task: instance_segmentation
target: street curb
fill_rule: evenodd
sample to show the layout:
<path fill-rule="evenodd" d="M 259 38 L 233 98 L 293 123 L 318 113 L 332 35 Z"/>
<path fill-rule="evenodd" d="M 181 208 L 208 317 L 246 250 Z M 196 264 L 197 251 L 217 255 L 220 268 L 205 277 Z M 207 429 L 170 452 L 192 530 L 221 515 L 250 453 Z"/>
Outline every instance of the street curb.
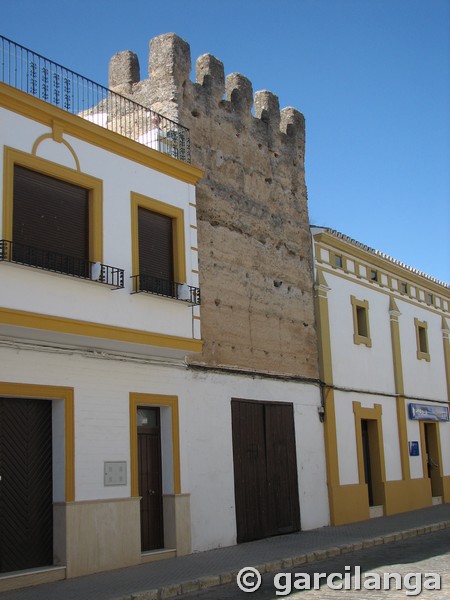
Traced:
<path fill-rule="evenodd" d="M 388 534 L 351 543 L 312 551 L 284 559 L 276 559 L 260 564 L 244 566 L 253 566 L 262 574 L 287 570 L 307 563 L 311 563 L 379 545 L 387 544 L 445 529 L 450 528 L 450 520 L 416 528 L 399 531 Z M 231 583 L 236 580 L 239 570 L 232 570 L 216 575 L 203 576 L 199 578 L 146 591 L 136 592 L 114 600 L 167 600 L 184 594 Z"/>

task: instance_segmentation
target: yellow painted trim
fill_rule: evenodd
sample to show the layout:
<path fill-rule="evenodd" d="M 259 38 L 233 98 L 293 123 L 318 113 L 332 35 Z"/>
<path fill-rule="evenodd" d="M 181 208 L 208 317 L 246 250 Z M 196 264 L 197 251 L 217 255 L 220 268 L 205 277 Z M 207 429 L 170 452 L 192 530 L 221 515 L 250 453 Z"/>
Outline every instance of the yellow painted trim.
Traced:
<path fill-rule="evenodd" d="M 354 331 L 353 340 L 356 345 L 362 344 L 370 348 L 372 344 L 370 333 L 369 304 L 367 300 L 358 300 L 355 296 L 351 295 L 351 300 L 353 319 Z M 359 333 L 357 312 L 359 308 L 364 310 L 365 326 L 367 335 L 362 335 Z"/>
<path fill-rule="evenodd" d="M 18 165 L 84 188 L 88 190 L 89 214 L 89 259 L 94 262 L 103 262 L 103 182 L 99 179 L 47 160 L 9 147 L 4 147 L 4 172 L 3 179 L 4 183 L 3 204 L 3 239 L 12 240 L 13 224 L 14 165 Z"/>
<path fill-rule="evenodd" d="M 431 280 L 426 279 L 419 274 L 405 269 L 394 263 L 347 242 L 326 232 L 313 234 L 315 243 L 324 245 L 329 252 L 333 249 L 354 257 L 359 260 L 370 269 L 372 267 L 380 270 L 386 275 L 390 274 L 404 281 L 413 282 L 425 292 L 428 291 L 437 293 L 439 295 L 448 295 L 448 289 Z"/>
<path fill-rule="evenodd" d="M 403 375 L 402 360 L 400 336 L 398 316 L 399 318 L 400 313 L 394 299 L 391 296 L 389 309 L 390 317 L 391 339 L 392 347 L 393 363 L 395 387 L 395 392 L 398 394 L 404 394 L 404 386 Z"/>
<path fill-rule="evenodd" d="M 408 442 L 406 412 L 404 393 L 404 386 L 402 360 L 399 321 L 400 312 L 393 297 L 391 297 L 389 308 L 391 337 L 393 365 L 395 388 L 395 392 L 399 395 L 396 399 L 396 408 L 400 453 L 402 472 L 402 479 L 406 480 L 410 480 L 410 464 L 408 448 Z"/>
<path fill-rule="evenodd" d="M 370 515 L 368 499 L 368 486 L 364 483 L 362 484 L 353 484 L 329 486 L 329 494 L 333 501 L 332 505 L 333 510 L 330 509 L 330 517 L 331 525 L 335 526 L 345 524 L 357 522 L 369 519 Z"/>
<path fill-rule="evenodd" d="M 443 342 L 444 354 L 444 360 L 446 377 L 447 387 L 447 398 L 450 403 L 450 330 L 447 323 L 445 318 L 443 316 L 442 321 Z"/>
<path fill-rule="evenodd" d="M 32 149 L 32 155 L 36 156 L 38 148 L 41 143 L 47 139 L 51 139 L 57 143 L 61 143 L 67 147 L 71 154 L 73 158 L 76 165 L 76 170 L 80 173 L 80 163 L 78 158 L 73 148 L 67 141 L 63 139 L 61 134 L 61 138 L 60 140 L 59 131 L 55 135 L 55 127 L 53 132 L 48 134 L 44 134 L 38 137 L 34 143 Z"/>
<path fill-rule="evenodd" d="M 431 487 L 431 480 L 428 476 L 426 445 L 425 425 L 430 424 L 435 428 L 436 434 L 437 457 L 436 457 L 438 465 L 438 475 L 439 493 L 436 495 L 443 495 L 444 491 L 444 481 L 443 466 L 441 444 L 441 430 L 439 422 L 431 421 L 421 421 L 419 423 L 421 448 L 423 472 L 424 478 L 430 481 L 430 489 Z"/>
<path fill-rule="evenodd" d="M 73 388 L 68 387 L 27 384 L 4 382 L 0 382 L 0 396 L 15 398 L 35 398 L 51 400 L 63 400 L 65 408 L 65 502 L 73 502 L 75 499 L 75 448 L 74 425 L 74 392 Z"/>
<path fill-rule="evenodd" d="M 202 352 L 202 340 L 179 337 L 101 324 L 62 317 L 22 311 L 4 308 L 0 308 L 0 324 L 2 324 L 75 335 L 107 339 L 129 343 L 177 349 L 192 352 Z"/>
<path fill-rule="evenodd" d="M 136 498 L 139 494 L 138 477 L 138 448 L 137 425 L 137 406 L 168 407 L 171 409 L 172 430 L 173 476 L 174 494 L 181 494 L 181 488 L 180 456 L 179 425 L 178 397 L 161 395 L 138 393 L 130 393 L 129 397 L 130 419 L 130 463 L 131 485 L 131 496 Z"/>
<path fill-rule="evenodd" d="M 132 238 L 132 271 L 134 276 L 140 274 L 139 265 L 138 215 L 138 208 L 143 208 L 166 216 L 172 218 L 173 253 L 174 259 L 174 275 L 175 281 L 182 283 L 186 283 L 186 260 L 185 247 L 184 224 L 184 211 L 180 208 L 161 202 L 134 192 L 131 192 L 131 216 Z"/>
<path fill-rule="evenodd" d="M 145 166 L 190 184 L 196 184 L 203 175 L 202 170 L 145 146 L 117 133 L 108 130 L 78 116 L 74 115 L 25 93 L 0 82 L 0 105 L 21 115 L 32 119 L 52 128 L 53 121 L 57 120 L 64 129 L 64 133 Z"/>
<path fill-rule="evenodd" d="M 63 133 L 64 133 L 62 124 L 56 121 L 53 121 L 52 126 L 52 133 L 53 139 L 54 141 L 59 143 L 63 142 Z"/>
<path fill-rule="evenodd" d="M 443 479 L 443 502 L 446 503 L 450 503 L 450 476 L 444 476 Z"/>
<path fill-rule="evenodd" d="M 386 481 L 384 486 L 385 494 L 385 500 L 384 512 L 385 516 L 416 510 L 432 506 L 431 487 L 427 479 L 417 478 L 407 480 Z"/>
<path fill-rule="evenodd" d="M 420 446 L 421 458 L 422 462 L 423 478 L 428 478 L 427 462 L 426 451 L 426 445 L 425 436 L 424 421 L 419 421 L 419 428 Z"/>
<path fill-rule="evenodd" d="M 377 437 L 374 443 L 373 451 L 371 451 L 372 466 L 372 473 L 376 475 L 379 480 L 372 481 L 373 492 L 377 502 L 384 505 L 385 503 L 384 486 L 386 478 L 385 462 L 382 423 L 382 405 L 375 403 L 373 408 L 361 407 L 361 403 L 353 401 L 353 410 L 355 418 L 355 425 L 359 484 L 365 483 L 364 463 L 362 439 L 362 435 L 361 420 L 375 421 L 377 425 Z"/>
<path fill-rule="evenodd" d="M 428 336 L 428 323 L 425 321 L 421 321 L 416 318 L 414 320 L 416 336 L 417 352 L 417 360 L 425 360 L 430 363 L 430 358 Z M 421 349 L 420 338 L 420 328 L 425 332 L 425 341 L 427 350 L 425 351 Z"/>
<path fill-rule="evenodd" d="M 327 293 L 329 289 L 324 276 L 320 269 L 317 269 L 316 281 L 314 287 L 315 292 L 314 299 L 318 334 L 319 368 L 320 377 L 325 384 L 321 391 L 323 398 L 325 412 L 324 423 L 324 435 L 328 493 L 330 509 L 330 519 L 332 524 L 339 522 L 341 511 L 341 506 L 339 502 L 339 470 L 334 391 L 331 387 L 333 383 L 333 374 L 328 299 Z"/>
<path fill-rule="evenodd" d="M 434 314 L 441 316 L 443 311 L 448 312 L 442 305 L 442 310 L 431 308 L 430 305 L 424 305 L 420 304 L 420 301 L 410 294 L 408 298 L 396 290 L 392 289 L 390 290 L 379 287 L 376 292 L 390 296 L 395 295 L 396 299 L 410 304 L 417 307 L 419 305 L 421 309 L 426 310 Z M 368 282 L 362 281 L 360 276 L 356 276 L 358 279 L 340 272 L 338 270 L 334 271 L 327 267 L 326 265 L 320 264 L 320 268 L 324 274 L 330 274 L 344 279 L 360 286 L 363 286 L 369 289 L 373 289 L 373 285 Z"/>

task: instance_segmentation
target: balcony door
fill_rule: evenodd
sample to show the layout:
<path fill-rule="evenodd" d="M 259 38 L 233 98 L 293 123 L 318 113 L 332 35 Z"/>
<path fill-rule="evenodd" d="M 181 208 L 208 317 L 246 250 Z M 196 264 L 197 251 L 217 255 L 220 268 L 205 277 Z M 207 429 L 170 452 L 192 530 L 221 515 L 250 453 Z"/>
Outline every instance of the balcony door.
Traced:
<path fill-rule="evenodd" d="M 87 189 L 15 164 L 14 169 L 13 234 L 13 261 L 82 277 L 89 277 L 89 193 Z"/>

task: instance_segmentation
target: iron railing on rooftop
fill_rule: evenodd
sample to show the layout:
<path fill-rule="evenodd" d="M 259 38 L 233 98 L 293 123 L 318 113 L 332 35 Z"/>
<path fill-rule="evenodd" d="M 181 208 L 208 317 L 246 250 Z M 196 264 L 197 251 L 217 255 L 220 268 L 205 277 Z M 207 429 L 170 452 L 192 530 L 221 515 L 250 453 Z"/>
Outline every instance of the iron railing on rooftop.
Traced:
<path fill-rule="evenodd" d="M 188 129 L 173 121 L 56 63 L 0 35 L 0 81 L 57 107 L 182 161 L 190 163 L 190 135 Z"/>

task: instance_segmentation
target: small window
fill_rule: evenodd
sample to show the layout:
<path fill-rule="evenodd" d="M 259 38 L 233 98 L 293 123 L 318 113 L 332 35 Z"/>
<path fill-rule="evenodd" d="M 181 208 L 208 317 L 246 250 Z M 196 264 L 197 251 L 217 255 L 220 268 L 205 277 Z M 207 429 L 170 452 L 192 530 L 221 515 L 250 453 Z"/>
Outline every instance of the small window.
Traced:
<path fill-rule="evenodd" d="M 406 282 L 402 282 L 401 285 L 401 293 L 404 294 L 408 294 L 408 284 Z"/>
<path fill-rule="evenodd" d="M 422 360 L 430 361 L 430 357 L 428 341 L 428 333 L 427 331 L 428 323 L 424 321 L 420 321 L 417 319 L 415 319 L 416 336 L 417 348 L 417 359 Z"/>
<path fill-rule="evenodd" d="M 356 306 L 357 322 L 357 332 L 358 336 L 368 337 L 367 326 L 367 312 L 366 308 L 361 306 Z"/>
<path fill-rule="evenodd" d="M 334 256 L 334 263 L 336 267 L 341 268 L 343 267 L 343 260 L 342 255 L 336 254 Z"/>
<path fill-rule="evenodd" d="M 351 300 L 353 311 L 354 333 L 354 343 L 366 345 L 367 347 L 371 347 L 372 343 L 370 337 L 369 317 L 368 310 L 369 308 L 368 301 L 364 300 L 359 300 L 352 296 L 351 295 Z"/>
<path fill-rule="evenodd" d="M 429 304 L 433 305 L 434 303 L 434 295 L 432 293 L 428 293 L 430 294 L 427 294 L 427 300 L 428 304 Z"/>
<path fill-rule="evenodd" d="M 133 268 L 134 292 L 148 292 L 165 297 L 178 298 L 180 285 L 186 282 L 183 210 L 137 194 L 132 193 L 133 256 Z"/>
<path fill-rule="evenodd" d="M 378 281 L 378 271 L 374 269 L 371 269 L 370 272 L 370 280 L 373 281 Z"/>

